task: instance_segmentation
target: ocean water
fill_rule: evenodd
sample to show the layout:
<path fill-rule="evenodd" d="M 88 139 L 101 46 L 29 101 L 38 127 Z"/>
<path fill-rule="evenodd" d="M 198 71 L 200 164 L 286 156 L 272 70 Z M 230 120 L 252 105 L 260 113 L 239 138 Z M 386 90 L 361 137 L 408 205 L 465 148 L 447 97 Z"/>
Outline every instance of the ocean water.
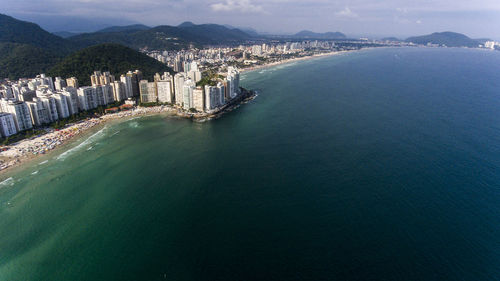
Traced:
<path fill-rule="evenodd" d="M 500 52 L 460 49 L 403 48 L 369 50 L 290 64 L 243 74 L 242 85 L 260 92 L 255 100 L 217 120 L 203 123 L 163 116 L 137 118 L 96 129 L 72 144 L 19 170 L 2 175 L 0 186 L 0 280 L 367 280 L 500 280 Z"/>

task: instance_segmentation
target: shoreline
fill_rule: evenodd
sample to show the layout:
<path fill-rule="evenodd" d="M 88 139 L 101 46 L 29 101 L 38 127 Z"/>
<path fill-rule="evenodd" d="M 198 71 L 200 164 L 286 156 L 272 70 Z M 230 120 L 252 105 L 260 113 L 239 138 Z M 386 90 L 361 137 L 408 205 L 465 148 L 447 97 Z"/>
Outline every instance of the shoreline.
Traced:
<path fill-rule="evenodd" d="M 3 146 L 9 150 L 0 151 L 0 176 L 12 171 L 16 168 L 20 168 L 25 164 L 33 161 L 41 157 L 50 155 L 67 145 L 80 139 L 79 136 L 83 136 L 94 128 L 114 120 L 123 119 L 126 121 L 130 118 L 140 116 L 146 116 L 169 113 L 173 116 L 190 119 L 196 122 L 201 122 L 220 118 L 224 114 L 232 111 L 240 106 L 254 99 L 258 95 L 254 92 L 245 90 L 245 93 L 231 103 L 215 112 L 199 114 L 181 112 L 175 107 L 165 105 L 150 107 L 135 107 L 131 110 L 108 114 L 98 117 L 90 118 L 66 125 L 63 129 L 58 130 L 52 129 L 47 129 L 48 133 L 27 139 L 22 140 L 11 145 Z M 343 54 L 360 50 L 353 50 L 351 51 L 345 51 L 331 52 L 318 54 L 296 58 L 292 58 L 276 62 L 241 69 L 240 73 L 245 73 L 290 63 Z"/>
<path fill-rule="evenodd" d="M 232 111 L 241 105 L 255 98 L 256 94 L 252 91 L 243 90 L 242 94 L 217 111 L 209 113 L 188 113 L 180 111 L 175 107 L 164 105 L 149 107 L 135 107 L 131 110 L 108 114 L 98 117 L 90 118 L 66 125 L 63 129 L 58 130 L 52 129 L 47 129 L 47 133 L 34 137 L 19 141 L 11 145 L 3 146 L 9 150 L 0 151 L 0 176 L 26 164 L 42 157 L 50 155 L 59 149 L 80 139 L 79 137 L 83 136 L 90 132 L 95 128 L 106 124 L 113 121 L 121 121 L 125 122 L 134 117 L 152 116 L 156 115 L 167 114 L 173 116 L 192 120 L 196 122 L 201 122 L 220 118 L 224 114 Z"/>
<path fill-rule="evenodd" d="M 286 59 L 281 61 L 274 62 L 266 64 L 253 66 L 245 68 L 240 69 L 240 73 L 242 74 L 262 69 L 270 68 L 272 67 L 290 63 L 301 61 L 311 60 L 313 59 L 332 56 L 338 55 L 351 52 L 360 51 L 358 50 L 353 50 L 349 51 L 340 51 L 324 53 L 307 56 L 295 58 Z M 363 48 L 365 49 L 360 49 L 362 50 L 367 49 L 369 48 Z"/>
<path fill-rule="evenodd" d="M 121 120 L 126 121 L 131 118 L 139 116 L 146 116 L 169 113 L 176 113 L 175 109 L 165 106 L 159 106 L 155 107 L 147 107 L 135 108 L 132 110 L 109 114 L 84 120 L 68 125 L 64 128 L 59 130 L 51 130 L 45 134 L 27 139 L 22 140 L 11 145 L 7 146 L 8 150 L 0 152 L 0 176 L 24 164 L 31 162 L 43 156 L 47 156 L 64 146 L 80 139 L 79 137 L 83 136 L 97 127 L 104 125 L 109 122 Z"/>

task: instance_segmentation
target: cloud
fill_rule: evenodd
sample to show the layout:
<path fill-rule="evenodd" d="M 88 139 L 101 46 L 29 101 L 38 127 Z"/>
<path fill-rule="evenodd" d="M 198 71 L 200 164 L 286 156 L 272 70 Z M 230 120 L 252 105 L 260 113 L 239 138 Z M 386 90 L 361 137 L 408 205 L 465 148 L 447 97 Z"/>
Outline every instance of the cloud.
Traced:
<path fill-rule="evenodd" d="M 336 16 L 350 18 L 357 18 L 359 17 L 358 14 L 355 13 L 351 11 L 351 9 L 347 6 L 342 10 L 340 11 L 335 13 Z"/>
<path fill-rule="evenodd" d="M 210 5 L 211 9 L 216 12 L 221 12 L 238 11 L 244 13 L 263 13 L 265 12 L 262 6 L 253 4 L 248 0 L 225 0 L 225 2 L 215 3 Z"/>
<path fill-rule="evenodd" d="M 421 20 L 417 20 L 416 23 L 418 24 L 422 24 L 422 21 Z"/>

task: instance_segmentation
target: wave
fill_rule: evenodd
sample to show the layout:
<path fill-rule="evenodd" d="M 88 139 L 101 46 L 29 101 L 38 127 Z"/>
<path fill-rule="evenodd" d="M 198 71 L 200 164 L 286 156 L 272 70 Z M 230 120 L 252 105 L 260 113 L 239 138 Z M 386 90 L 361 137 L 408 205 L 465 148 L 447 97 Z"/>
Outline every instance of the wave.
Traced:
<path fill-rule="evenodd" d="M 47 163 L 48 163 L 49 160 L 46 160 L 42 162 L 37 165 L 43 165 Z"/>
<path fill-rule="evenodd" d="M 67 157 L 88 145 L 89 145 L 100 137 L 105 135 L 104 133 L 107 128 L 107 126 L 106 126 L 100 130 L 92 135 L 84 141 L 78 145 L 70 149 L 59 155 L 56 159 L 59 160 L 64 161 Z"/>
<path fill-rule="evenodd" d="M 33 172 L 32 171 L 31 175 L 35 175 L 38 174 L 39 171 L 38 170 Z"/>
<path fill-rule="evenodd" d="M 5 181 L 0 182 L 0 187 L 9 186 L 13 186 L 15 182 L 13 181 L 15 180 L 11 177 L 8 178 L 4 180 Z"/>

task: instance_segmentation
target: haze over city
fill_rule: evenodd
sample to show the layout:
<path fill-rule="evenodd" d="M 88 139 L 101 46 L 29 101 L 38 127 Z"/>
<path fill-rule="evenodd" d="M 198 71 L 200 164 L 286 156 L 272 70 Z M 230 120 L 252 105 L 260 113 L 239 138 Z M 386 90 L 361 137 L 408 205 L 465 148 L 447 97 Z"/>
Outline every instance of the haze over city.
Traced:
<path fill-rule="evenodd" d="M 228 24 L 233 26 L 255 28 L 258 32 L 278 34 L 290 34 L 305 29 L 317 32 L 340 31 L 351 36 L 395 36 L 404 37 L 448 30 L 463 33 L 474 38 L 500 38 L 500 2 L 493 0 L 467 1 L 463 0 L 421 0 L 417 1 L 405 0 L 376 1 L 366 0 L 341 0 L 337 1 L 317 0 L 308 1 L 286 0 L 212 0 L 208 1 L 194 0 L 74 0 L 67 1 L 59 0 L 40 1 L 36 0 L 2 1 L 3 12 L 25 20 L 36 22 L 49 31 L 73 31 L 77 32 L 94 31 L 104 26 L 139 23 L 151 26 L 162 25 L 176 25 L 184 21 L 191 21 L 198 24 L 207 23 Z"/>

